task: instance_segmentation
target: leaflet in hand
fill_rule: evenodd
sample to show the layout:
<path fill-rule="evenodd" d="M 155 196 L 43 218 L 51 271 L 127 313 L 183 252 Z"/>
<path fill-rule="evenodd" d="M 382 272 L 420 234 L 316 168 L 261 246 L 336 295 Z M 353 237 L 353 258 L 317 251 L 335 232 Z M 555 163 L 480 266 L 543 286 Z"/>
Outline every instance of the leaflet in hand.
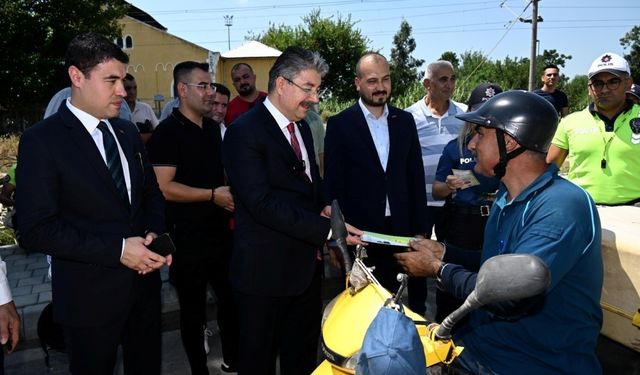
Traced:
<path fill-rule="evenodd" d="M 394 246 L 408 247 L 410 242 L 414 237 L 405 237 L 388 235 L 372 232 L 364 231 L 361 239 L 366 242 L 371 243 L 387 245 Z"/>
<path fill-rule="evenodd" d="M 459 179 L 465 182 L 464 186 L 460 189 L 465 189 L 474 186 L 479 185 L 480 183 L 471 170 L 466 170 L 452 169 L 453 174 Z"/>

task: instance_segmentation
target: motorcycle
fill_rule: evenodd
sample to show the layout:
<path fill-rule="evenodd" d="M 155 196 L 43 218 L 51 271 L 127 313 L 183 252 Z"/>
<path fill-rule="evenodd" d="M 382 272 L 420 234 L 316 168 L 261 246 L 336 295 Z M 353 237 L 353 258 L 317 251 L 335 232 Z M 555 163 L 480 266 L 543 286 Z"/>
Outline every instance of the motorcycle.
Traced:
<path fill-rule="evenodd" d="M 399 274 L 400 287 L 394 296 L 377 281 L 371 269 L 367 268 L 362 259 L 367 255 L 363 246 L 356 246 L 355 260 L 351 262 L 346 243 L 347 230 L 338 204 L 335 200 L 332 204 L 332 214 L 331 218 L 332 236 L 343 257 L 346 276 L 345 290 L 333 299 L 324 309 L 322 320 L 321 337 L 321 348 L 325 358 L 311 375 L 324 375 L 355 374 L 364 339 L 371 324 L 382 309 L 393 309 L 403 314 L 413 322 L 422 347 L 411 349 L 423 351 L 426 368 L 438 364 L 450 364 L 463 352 L 463 347 L 456 346 L 452 338 L 451 331 L 455 324 L 472 311 L 484 305 L 504 301 L 521 299 L 537 295 L 546 290 L 550 282 L 550 274 L 544 262 L 538 257 L 522 254 L 512 254 L 496 256 L 486 261 L 479 270 L 475 289 L 460 307 L 444 319 L 441 324 L 427 322 L 423 317 L 415 313 L 401 303 L 402 294 L 407 284 L 408 275 Z"/>

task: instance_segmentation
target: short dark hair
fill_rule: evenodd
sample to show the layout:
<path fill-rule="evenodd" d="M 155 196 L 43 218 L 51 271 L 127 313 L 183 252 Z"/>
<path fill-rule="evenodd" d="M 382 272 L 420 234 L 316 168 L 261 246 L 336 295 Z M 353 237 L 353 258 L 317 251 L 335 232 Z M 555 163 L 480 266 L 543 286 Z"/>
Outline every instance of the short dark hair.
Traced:
<path fill-rule="evenodd" d="M 237 63 L 232 66 L 231 71 L 232 74 L 241 67 L 244 66 L 248 68 L 251 72 L 252 74 L 253 72 L 253 70 L 251 66 L 247 63 L 244 63 L 240 62 L 242 63 Z"/>
<path fill-rule="evenodd" d="M 207 63 L 203 63 L 192 61 L 185 61 L 178 64 L 174 67 L 173 74 L 174 84 L 176 88 L 179 82 L 183 82 L 190 77 L 191 73 L 194 69 L 199 69 L 208 72 L 209 70 L 209 66 Z"/>
<path fill-rule="evenodd" d="M 127 54 L 122 51 L 119 47 L 106 37 L 100 34 L 92 32 L 77 35 L 72 39 L 67 48 L 65 55 L 65 68 L 67 69 L 72 66 L 76 67 L 84 74 L 88 76 L 93 68 L 99 64 L 109 60 L 114 59 L 124 64 L 128 64 L 129 58 Z"/>
<path fill-rule="evenodd" d="M 545 70 L 549 68 L 553 68 L 559 71 L 560 71 L 559 67 L 555 64 L 551 64 L 553 63 L 545 65 L 542 71 L 544 72 Z"/>
<path fill-rule="evenodd" d="M 125 76 L 124 80 L 129 81 L 134 81 L 135 79 L 135 77 L 129 73 L 128 72 Z"/>
<path fill-rule="evenodd" d="M 218 83 L 213 83 L 213 84 L 216 88 L 216 92 L 226 96 L 230 99 L 231 92 L 230 92 L 229 88 L 228 88 L 222 84 Z"/>
<path fill-rule="evenodd" d="M 282 53 L 276 60 L 269 72 L 268 90 L 270 94 L 275 88 L 275 81 L 280 76 L 290 79 L 294 78 L 301 72 L 305 70 L 316 70 L 322 78 L 328 73 L 329 69 L 328 65 L 318 52 L 308 50 L 301 47 L 292 46 L 285 49 Z"/>
<path fill-rule="evenodd" d="M 376 51 L 366 51 L 360 58 L 356 64 L 355 71 L 356 69 L 356 76 L 360 78 L 361 77 L 361 73 L 360 69 L 362 61 L 367 57 L 372 56 L 374 57 L 374 59 L 383 61 L 388 64 L 387 60 L 383 55 Z"/>

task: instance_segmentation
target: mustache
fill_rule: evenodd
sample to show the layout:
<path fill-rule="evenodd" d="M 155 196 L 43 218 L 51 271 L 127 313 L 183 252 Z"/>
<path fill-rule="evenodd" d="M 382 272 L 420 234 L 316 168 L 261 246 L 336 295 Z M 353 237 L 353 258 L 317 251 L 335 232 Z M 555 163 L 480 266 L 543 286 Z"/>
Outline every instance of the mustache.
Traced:
<path fill-rule="evenodd" d="M 387 95 L 387 91 L 385 90 L 379 90 L 381 91 L 376 91 L 371 94 L 374 95 L 379 95 L 377 94 Z"/>
<path fill-rule="evenodd" d="M 316 104 L 315 103 L 310 101 L 303 101 L 301 104 L 304 106 L 311 108 L 312 107 Z"/>

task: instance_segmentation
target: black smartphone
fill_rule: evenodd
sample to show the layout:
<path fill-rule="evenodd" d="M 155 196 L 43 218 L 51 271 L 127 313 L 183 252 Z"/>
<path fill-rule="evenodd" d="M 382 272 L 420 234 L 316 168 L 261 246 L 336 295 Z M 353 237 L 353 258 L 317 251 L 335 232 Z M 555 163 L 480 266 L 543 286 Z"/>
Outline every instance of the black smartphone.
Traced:
<path fill-rule="evenodd" d="M 172 254 L 176 249 L 174 244 L 171 238 L 168 233 L 164 233 L 152 241 L 147 247 L 150 250 L 160 255 L 165 256 Z"/>

